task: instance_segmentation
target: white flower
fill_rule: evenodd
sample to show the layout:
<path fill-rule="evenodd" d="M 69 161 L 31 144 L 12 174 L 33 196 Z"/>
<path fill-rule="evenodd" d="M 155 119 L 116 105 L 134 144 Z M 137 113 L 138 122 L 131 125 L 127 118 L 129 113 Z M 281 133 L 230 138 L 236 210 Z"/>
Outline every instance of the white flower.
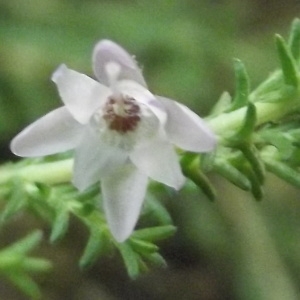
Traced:
<path fill-rule="evenodd" d="M 102 40 L 96 46 L 93 53 L 94 72 L 99 82 L 85 75 L 72 70 L 63 65 L 58 68 L 51 78 L 56 84 L 64 106 L 54 110 L 30 125 L 14 138 L 11 144 L 11 151 L 19 156 L 28 157 L 43 156 L 75 149 L 73 184 L 81 191 L 100 180 L 105 213 L 110 230 L 117 241 L 122 242 L 130 236 L 137 221 L 146 192 L 148 177 L 179 190 L 185 182 L 173 144 L 185 150 L 195 152 L 209 152 L 215 147 L 216 139 L 203 120 L 185 106 L 167 98 L 153 95 L 148 89 L 141 72 L 135 61 L 123 48 L 109 40 Z"/>

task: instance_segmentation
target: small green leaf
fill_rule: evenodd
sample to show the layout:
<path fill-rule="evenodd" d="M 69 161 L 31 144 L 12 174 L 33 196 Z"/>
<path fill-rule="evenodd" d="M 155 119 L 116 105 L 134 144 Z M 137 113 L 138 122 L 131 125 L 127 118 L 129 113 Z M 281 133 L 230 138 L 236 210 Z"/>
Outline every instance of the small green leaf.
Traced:
<path fill-rule="evenodd" d="M 25 257 L 27 258 L 23 258 L 21 262 L 22 269 L 23 269 L 29 272 L 41 272 L 50 270 L 52 267 L 52 265 L 48 260 L 40 258 Z"/>
<path fill-rule="evenodd" d="M 207 176 L 206 176 L 199 170 L 197 170 L 197 171 L 190 174 L 190 176 L 187 176 L 198 186 L 199 186 L 203 193 L 207 196 L 209 200 L 214 201 L 216 198 L 216 191 L 214 187 L 209 180 Z"/>
<path fill-rule="evenodd" d="M 267 158 L 265 156 L 264 160 L 266 167 L 269 172 L 271 172 L 280 178 L 299 188 L 300 188 L 300 173 L 283 163 L 276 160 L 277 159 Z"/>
<path fill-rule="evenodd" d="M 291 53 L 295 60 L 298 60 L 300 55 L 300 19 L 296 18 L 292 23 L 291 32 L 290 34 L 288 43 Z"/>
<path fill-rule="evenodd" d="M 250 164 L 258 181 L 261 183 L 263 183 L 265 178 L 265 171 L 264 164 L 263 164 L 258 152 L 253 144 L 248 144 L 244 143 L 246 144 L 241 144 L 239 148 L 242 152 L 245 157 Z"/>
<path fill-rule="evenodd" d="M 61 208 L 60 210 L 56 212 L 56 215 L 54 221 L 52 225 L 52 231 L 50 237 L 50 242 L 53 243 L 57 242 L 59 240 L 64 236 L 67 231 L 69 223 L 69 213 L 67 209 Z"/>
<path fill-rule="evenodd" d="M 121 243 L 116 246 L 119 248 L 119 249 L 124 262 L 127 270 L 128 275 L 133 279 L 137 278 L 140 273 L 139 261 L 140 259 L 139 257 L 127 243 Z"/>
<path fill-rule="evenodd" d="M 254 104 L 252 103 L 248 103 L 248 105 L 247 109 L 244 123 L 240 130 L 237 133 L 234 138 L 235 139 L 236 139 L 238 143 L 241 141 L 249 141 L 249 140 L 251 137 L 255 128 L 256 123 L 257 119 L 256 112 L 256 108 Z"/>
<path fill-rule="evenodd" d="M 0 225 L 1 225 L 5 222 L 11 217 L 24 208 L 27 204 L 27 198 L 28 198 L 25 190 L 24 189 L 24 185 L 22 181 L 18 179 L 15 179 L 11 184 L 11 193 L 9 197 L 8 196 L 8 201 L 4 209 L 0 215 Z"/>
<path fill-rule="evenodd" d="M 160 249 L 154 244 L 149 242 L 134 238 L 130 238 L 129 242 L 133 249 L 137 252 L 143 255 L 148 255 L 152 253 L 156 252 Z"/>
<path fill-rule="evenodd" d="M 251 183 L 251 192 L 254 198 L 258 201 L 262 200 L 264 195 L 263 190 L 261 184 L 253 170 L 250 166 L 245 165 L 242 167 L 242 171 L 247 177 Z"/>
<path fill-rule="evenodd" d="M 21 240 L 16 242 L 12 245 L 7 247 L 0 251 L 0 265 L 1 273 L 5 276 L 11 281 L 22 291 L 26 294 L 33 299 L 37 299 L 41 296 L 39 289 L 37 285 L 27 274 L 27 272 L 36 272 L 47 271 L 51 268 L 51 264 L 47 260 L 38 258 L 34 258 L 26 257 L 27 252 L 33 249 L 41 239 L 42 235 L 40 231 L 36 231 Z"/>
<path fill-rule="evenodd" d="M 80 193 L 76 195 L 76 199 L 81 202 L 83 202 L 87 200 L 90 201 L 93 197 L 98 196 L 100 191 L 99 186 L 99 184 L 94 184 L 96 185 L 93 185 L 83 192 Z"/>
<path fill-rule="evenodd" d="M 256 112 L 256 107 L 253 103 L 249 102 L 247 107 L 246 114 L 244 119 L 244 123 L 242 124 L 240 129 L 232 136 L 226 138 L 227 142 L 227 146 L 232 147 L 238 148 L 241 144 L 252 142 L 252 137 L 255 127 L 257 119 Z"/>
<path fill-rule="evenodd" d="M 261 183 L 263 183 L 265 176 L 265 171 L 257 150 L 253 143 L 252 138 L 253 132 L 255 128 L 256 122 L 256 108 L 253 103 L 249 103 L 247 109 L 244 123 L 241 129 L 232 137 L 228 138 L 229 144 L 232 147 L 239 149 L 250 164 L 253 169 L 255 176 L 256 174 L 257 180 Z"/>
<path fill-rule="evenodd" d="M 266 96 L 267 95 L 271 93 L 271 94 L 279 88 L 282 84 L 282 74 L 281 70 L 277 70 L 270 74 L 268 78 L 264 81 L 253 91 L 251 93 L 249 96 L 250 102 L 259 102 L 263 101 L 264 102 L 268 102 L 268 100 L 265 100 Z M 274 97 L 269 97 L 269 96 L 266 98 L 270 98 L 274 99 Z"/>
<path fill-rule="evenodd" d="M 167 264 L 164 258 L 158 253 L 153 253 L 151 254 L 146 257 L 147 261 L 148 261 L 152 264 L 159 267 L 167 267 Z"/>
<path fill-rule="evenodd" d="M 296 64 L 292 55 L 284 40 L 281 36 L 277 34 L 275 37 L 276 44 L 279 57 L 281 63 L 282 73 L 283 71 L 284 82 L 288 85 L 292 86 L 296 88 L 298 87 L 297 69 Z"/>
<path fill-rule="evenodd" d="M 10 273 L 8 277 L 21 291 L 32 299 L 39 299 L 41 298 L 41 294 L 40 290 L 38 286 L 27 274 L 19 272 Z"/>
<path fill-rule="evenodd" d="M 213 168 L 214 161 L 216 157 L 216 152 L 214 151 L 212 152 L 206 153 L 202 153 L 200 157 L 200 166 L 201 170 L 205 173 L 211 171 Z"/>
<path fill-rule="evenodd" d="M 216 159 L 214 163 L 214 171 L 215 171 L 224 177 L 232 183 L 238 187 L 242 189 L 247 191 L 251 189 L 251 184 L 248 178 L 241 172 L 236 168 L 229 163 L 231 162 L 228 162 L 223 159 Z"/>
<path fill-rule="evenodd" d="M 147 217 L 147 220 L 154 220 L 156 224 L 157 223 L 161 225 L 166 225 L 171 224 L 173 223 L 170 215 L 168 211 L 161 202 L 157 199 L 156 199 L 154 195 L 148 194 L 146 204 L 145 202 L 144 212 Z"/>
<path fill-rule="evenodd" d="M 51 205 L 50 200 L 52 197 L 54 193 L 53 192 L 53 188 L 44 184 L 28 183 L 27 182 L 28 198 L 28 208 L 35 213 L 43 219 L 48 221 L 49 223 L 53 221 L 55 211 L 54 213 L 53 205 Z"/>
<path fill-rule="evenodd" d="M 181 165 L 184 169 L 192 164 L 200 162 L 199 161 L 199 154 L 194 153 L 190 152 L 185 152 L 183 156 L 181 157 L 180 162 Z"/>
<path fill-rule="evenodd" d="M 149 271 L 149 268 L 146 263 L 143 259 L 143 258 L 139 256 L 138 258 L 139 272 L 141 273 L 145 273 Z M 142 256 L 147 256 L 148 258 L 149 254 L 145 255 L 147 254 L 145 254 Z"/>
<path fill-rule="evenodd" d="M 89 239 L 82 256 L 80 259 L 79 264 L 80 268 L 84 269 L 89 267 L 97 260 L 100 255 L 104 253 L 106 248 L 106 243 L 109 241 L 106 241 L 104 231 L 100 229 L 95 229 L 90 235 Z"/>
<path fill-rule="evenodd" d="M 280 130 L 266 129 L 260 133 L 259 134 L 263 141 L 275 146 L 279 151 L 282 158 L 283 159 L 288 159 L 293 153 L 295 149 L 293 145 L 292 136 L 289 135 L 289 133 L 285 132 L 286 130 L 278 128 Z"/>
<path fill-rule="evenodd" d="M 81 218 L 83 218 L 87 217 L 91 214 L 96 210 L 98 209 L 95 203 L 86 201 L 87 202 L 82 203 L 81 207 L 78 209 L 77 210 L 78 216 L 79 214 Z"/>
<path fill-rule="evenodd" d="M 246 69 L 244 65 L 239 59 L 235 59 L 234 61 L 234 65 L 236 81 L 236 86 L 234 98 L 232 103 L 230 107 L 227 111 L 228 112 L 238 109 L 247 105 L 249 97 L 249 91 L 250 87 L 248 75 Z"/>
<path fill-rule="evenodd" d="M 37 246 L 38 244 L 42 239 L 43 234 L 42 233 L 40 230 L 37 230 L 31 233 L 21 240 L 18 241 L 12 245 L 8 247 L 1 251 L 3 251 L 12 252 L 16 254 L 23 254 L 27 253 Z"/>
<path fill-rule="evenodd" d="M 216 192 L 213 186 L 210 182 L 208 178 L 201 172 L 200 167 L 196 164 L 192 163 L 192 164 L 188 166 L 184 165 L 181 164 L 182 168 L 182 171 L 184 175 L 195 183 L 202 191 L 208 198 L 209 200 L 214 201 L 216 197 Z"/>
<path fill-rule="evenodd" d="M 46 199 L 50 196 L 51 192 L 51 190 L 50 186 L 47 185 L 43 183 L 36 182 L 35 185 L 38 189 L 39 193 L 39 197 L 41 197 L 45 199 Z"/>
<path fill-rule="evenodd" d="M 253 103 L 249 103 L 247 109 L 244 123 L 240 130 L 230 138 L 227 138 L 228 142 L 228 146 L 239 149 L 243 154 L 246 159 L 250 164 L 253 169 L 254 174 L 257 178 L 258 182 L 263 183 L 265 176 L 265 172 L 263 164 L 259 156 L 259 154 L 254 145 L 252 139 L 253 132 L 255 128 L 256 122 L 256 108 Z"/>
<path fill-rule="evenodd" d="M 137 239 L 145 240 L 151 242 L 162 240 L 166 239 L 175 234 L 176 230 L 177 230 L 175 226 L 171 225 L 167 225 L 165 226 L 152 227 L 150 228 L 140 229 L 133 232 L 132 237 L 132 238 Z"/>

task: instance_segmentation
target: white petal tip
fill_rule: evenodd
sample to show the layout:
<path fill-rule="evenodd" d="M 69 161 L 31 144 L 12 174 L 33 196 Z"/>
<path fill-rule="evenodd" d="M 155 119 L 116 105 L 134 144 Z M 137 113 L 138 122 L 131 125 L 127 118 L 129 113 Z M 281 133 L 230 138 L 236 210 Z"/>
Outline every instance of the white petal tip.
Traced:
<path fill-rule="evenodd" d="M 124 234 L 125 233 L 119 232 L 111 232 L 111 233 L 114 238 L 118 243 L 122 243 L 126 241 L 130 236 L 132 232 Z"/>
<path fill-rule="evenodd" d="M 177 185 L 171 186 L 177 191 L 179 191 L 184 185 L 186 181 L 186 179 L 182 174 L 182 178 L 180 178 L 176 184 Z"/>
<path fill-rule="evenodd" d="M 81 182 L 76 182 L 79 180 L 74 180 L 74 178 L 71 182 L 74 187 L 80 192 L 82 192 L 88 188 L 90 186 L 82 185 Z"/>
<path fill-rule="evenodd" d="M 100 40 L 96 45 L 95 44 L 94 51 L 97 51 L 105 49 L 109 49 L 113 47 L 121 47 L 118 44 L 112 41 L 107 39 L 102 39 L 104 40 Z"/>
<path fill-rule="evenodd" d="M 131 69 L 135 69 L 136 65 L 134 60 L 132 56 L 122 47 L 116 43 L 110 40 L 104 39 L 105 40 L 100 40 L 95 46 L 93 52 L 93 62 L 95 65 L 97 58 L 98 55 L 102 57 L 103 61 L 105 61 L 105 57 L 109 57 L 113 61 L 119 62 L 124 66 Z"/>
<path fill-rule="evenodd" d="M 134 230 L 135 224 L 137 222 L 131 223 L 133 222 L 123 224 L 120 222 L 117 221 L 113 223 L 111 219 L 108 223 L 111 234 L 115 240 L 119 243 L 121 243 L 127 240 L 131 235 Z"/>
<path fill-rule="evenodd" d="M 100 40 L 95 46 L 93 52 L 94 55 L 98 53 L 99 52 L 126 52 L 120 45 L 112 41 L 107 39 L 102 39 L 104 40 Z"/>
<path fill-rule="evenodd" d="M 58 80 L 68 68 L 67 67 L 65 64 L 61 64 L 54 72 L 51 77 L 51 80 L 56 83 L 57 83 Z"/>
<path fill-rule="evenodd" d="M 10 147 L 11 152 L 15 155 L 20 156 L 21 156 L 19 153 L 18 148 L 16 144 L 16 139 L 14 138 L 11 142 L 9 147 Z"/>
<path fill-rule="evenodd" d="M 128 239 L 131 235 L 134 230 L 137 220 L 138 214 L 134 214 L 136 215 L 127 215 L 127 217 L 122 220 L 122 216 L 117 220 L 108 217 L 108 220 L 107 218 L 109 228 L 112 235 L 117 242 L 121 243 Z M 126 217 L 126 213 L 124 212 L 125 217 Z M 138 212 L 140 211 L 139 209 Z"/>
<path fill-rule="evenodd" d="M 32 148 L 27 145 L 21 137 L 20 139 L 20 135 L 18 135 L 11 141 L 10 145 L 10 149 L 13 154 L 20 157 L 37 157 L 34 152 Z"/>

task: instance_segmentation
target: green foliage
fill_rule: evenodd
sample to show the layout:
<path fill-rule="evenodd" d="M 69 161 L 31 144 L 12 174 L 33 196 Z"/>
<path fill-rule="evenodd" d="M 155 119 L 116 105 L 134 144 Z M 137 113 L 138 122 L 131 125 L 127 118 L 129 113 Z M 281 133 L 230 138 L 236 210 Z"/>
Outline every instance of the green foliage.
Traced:
<path fill-rule="evenodd" d="M 181 160 L 181 164 L 182 170 L 184 175 L 194 182 L 206 195 L 211 201 L 215 200 L 216 196 L 216 192 L 213 186 L 209 181 L 206 175 L 201 171 L 200 166 L 199 157 L 193 155 L 188 154 L 184 155 L 182 159 Z"/>
<path fill-rule="evenodd" d="M 73 187 L 68 184 L 57 185 L 52 187 L 41 183 L 33 183 L 27 182 L 17 177 L 7 183 L 9 187 L 6 195 L 8 202 L 1 216 L 4 224 L 11 217 L 21 211 L 25 208 L 34 213 L 40 218 L 48 221 L 52 228 L 49 239 L 51 243 L 57 243 L 63 238 L 67 231 L 71 214 L 76 217 L 88 228 L 90 234 L 87 243 L 79 262 L 80 267 L 83 269 L 90 267 L 99 257 L 109 253 L 114 249 L 117 249 L 123 259 L 129 275 L 133 278 L 137 277 L 140 273 L 148 270 L 150 266 L 161 266 L 166 264 L 158 252 L 159 248 L 155 243 L 171 236 L 175 233 L 176 229 L 171 223 L 171 217 L 163 205 L 153 196 L 149 197 L 149 200 L 146 206 L 146 212 L 145 217 L 149 216 L 151 210 L 152 219 L 157 223 L 162 225 L 137 230 L 133 233 L 132 238 L 120 244 L 115 241 L 111 235 L 108 228 L 103 214 L 99 208 L 99 201 L 101 204 L 101 199 L 98 186 L 93 186 L 84 192 L 79 194 Z M 38 169 L 44 164 L 38 164 Z"/>
<path fill-rule="evenodd" d="M 174 234 L 175 230 L 175 226 L 163 226 L 159 227 L 156 227 L 138 230 L 134 232 L 132 236 L 127 242 L 116 245 L 120 252 L 125 264 L 129 276 L 134 279 L 141 273 L 147 272 L 149 270 L 149 266 L 157 266 L 159 267 L 166 266 L 166 263 L 163 257 L 158 253 L 159 247 L 154 244 L 155 241 L 166 238 Z"/>
<path fill-rule="evenodd" d="M 33 299 L 37 299 L 41 297 L 41 294 L 39 288 L 36 283 L 32 280 L 29 274 L 32 273 L 39 273 L 47 271 L 51 268 L 51 264 L 47 260 L 39 258 L 28 257 L 28 252 L 32 251 L 42 239 L 42 234 L 39 230 L 30 234 L 26 237 L 9 246 L 5 248 L 0 251 L 0 275 L 5 277 L 8 279 L 27 295 Z"/>
<path fill-rule="evenodd" d="M 292 24 L 291 33 L 290 33 L 288 46 L 291 52 L 292 57 L 297 61 L 299 59 L 300 53 L 300 21 L 299 19 L 295 19 Z"/>
<path fill-rule="evenodd" d="M 206 120 L 218 136 L 218 146 L 215 153 L 206 155 L 181 152 L 181 165 L 184 175 L 197 186 L 211 200 L 218 198 L 218 192 L 210 181 L 207 173 L 214 171 L 242 190 L 251 192 L 254 198 L 260 201 L 263 197 L 263 186 L 267 171 L 300 188 L 300 147 L 299 112 L 300 108 L 299 69 L 300 21 L 296 19 L 293 23 L 288 45 L 279 34 L 275 38 L 280 64 L 280 69 L 271 74 L 265 81 L 251 92 L 247 69 L 239 59 L 234 61 L 236 83 L 233 98 L 228 92 L 224 92 Z M 141 225 L 125 243 L 117 243 L 110 234 L 101 207 L 101 193 L 97 185 L 80 194 L 68 183 L 71 175 L 72 162 L 71 158 L 52 157 L 50 161 L 46 159 L 26 160 L 20 163 L 4 165 L 0 170 L 0 194 L 7 202 L 0 216 L 2 227 L 15 215 L 25 209 L 47 221 L 51 227 L 50 243 L 58 243 L 67 233 L 71 217 L 77 217 L 89 230 L 89 238 L 79 262 L 80 267 L 84 269 L 93 265 L 98 258 L 116 250 L 122 258 L 128 274 L 133 279 L 153 266 L 165 266 L 166 262 L 159 252 L 158 242 L 171 237 L 176 231 L 169 213 L 161 201 L 162 193 L 157 196 L 155 192 L 156 184 L 150 185 L 149 195 L 143 213 Z M 0 251 L 0 271 L 28 295 L 34 298 L 39 296 L 38 288 L 28 275 L 29 271 L 38 272 L 48 270 L 49 265 L 46 261 L 27 257 L 27 252 L 32 249 L 41 238 L 40 234 L 35 233 L 24 240 Z M 149 222 L 146 227 L 142 225 L 145 219 Z"/>
<path fill-rule="evenodd" d="M 236 79 L 236 88 L 234 97 L 232 103 L 227 111 L 228 112 L 233 111 L 239 108 L 246 106 L 248 104 L 249 98 L 248 100 L 250 85 L 248 75 L 246 69 L 244 65 L 240 60 L 236 59 L 234 62 L 235 75 Z"/>
<path fill-rule="evenodd" d="M 213 109 L 209 122 L 218 132 L 220 140 L 215 159 L 211 161 L 211 169 L 227 179 L 241 189 L 251 191 L 255 199 L 261 200 L 263 196 L 263 185 L 266 173 L 265 169 L 299 188 L 299 178 L 298 161 L 300 146 L 298 140 L 299 125 L 300 93 L 298 86 L 300 76 L 299 67 L 296 62 L 299 54 L 297 48 L 300 42 L 299 25 L 299 20 L 295 20 L 292 25 L 288 46 L 282 37 L 277 34 L 275 39 L 278 54 L 281 65 L 281 71 L 276 71 L 253 92 L 249 94 L 249 79 L 244 65 L 239 60 L 235 60 L 236 86 L 235 94 L 231 104 L 227 101 L 232 97 L 226 93 L 222 95 L 219 101 Z M 207 179 L 195 174 L 201 174 L 200 167 L 192 168 L 187 166 L 196 165 L 187 160 L 191 154 L 185 154 L 182 159 L 184 174 L 197 184 L 211 200 L 213 188 L 206 188 L 210 185 Z M 193 157 L 195 162 L 198 157 Z M 270 103 L 266 107 L 264 103 Z"/>
<path fill-rule="evenodd" d="M 275 39 L 278 53 L 281 64 L 284 80 L 285 83 L 295 88 L 299 87 L 298 86 L 297 66 L 296 65 L 295 59 L 292 54 L 292 50 L 288 48 L 284 40 L 280 35 L 276 35 Z"/>

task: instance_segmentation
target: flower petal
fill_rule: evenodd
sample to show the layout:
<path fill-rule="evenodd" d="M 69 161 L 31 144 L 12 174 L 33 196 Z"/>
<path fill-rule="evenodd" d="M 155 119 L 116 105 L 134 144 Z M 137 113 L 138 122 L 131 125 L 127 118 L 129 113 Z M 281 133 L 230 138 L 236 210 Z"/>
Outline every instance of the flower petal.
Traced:
<path fill-rule="evenodd" d="M 117 89 L 123 93 L 132 97 L 139 103 L 144 105 L 148 107 L 152 112 L 159 120 L 161 124 L 165 124 L 167 118 L 167 114 L 165 108 L 160 101 L 158 101 L 156 97 L 146 88 L 135 82 L 131 80 L 121 80 L 123 81 L 119 81 L 117 85 L 116 84 Z"/>
<path fill-rule="evenodd" d="M 170 99 L 163 97 L 157 96 L 158 100 L 162 102 L 166 109 L 168 113 L 168 117 L 165 129 L 170 140 L 173 143 L 184 150 L 196 152 L 206 152 L 211 151 L 215 148 L 216 144 L 216 137 L 214 133 L 210 130 L 205 122 L 197 115 L 185 106 Z"/>
<path fill-rule="evenodd" d="M 125 50 L 117 44 L 109 40 L 102 40 L 96 44 L 93 53 L 93 64 L 94 72 L 99 81 L 103 84 L 108 86 L 110 83 L 106 69 L 106 65 L 111 62 L 118 63 L 121 67 L 119 76 L 119 80 L 126 79 L 133 80 L 146 87 L 146 84 L 142 74 L 137 64 L 132 56 Z"/>
<path fill-rule="evenodd" d="M 107 98 L 111 93 L 110 89 L 87 76 L 70 69 L 68 69 L 65 65 L 61 65 L 54 73 L 52 76 L 52 80 L 56 83 L 60 95 L 64 103 L 68 109 L 77 121 L 85 125 L 89 120 L 91 116 L 101 105 Z"/>
<path fill-rule="evenodd" d="M 84 132 L 84 136 L 80 144 L 76 149 L 75 154 L 74 170 L 73 181 L 74 186 L 78 188 L 79 190 L 83 190 L 100 180 L 104 176 L 109 176 L 109 174 L 113 172 L 123 164 L 124 164 L 127 159 L 127 153 L 117 147 L 113 147 L 101 140 L 101 136 L 95 131 L 88 127 Z"/>
<path fill-rule="evenodd" d="M 184 183 L 185 179 L 181 171 L 177 156 L 172 146 L 169 142 L 162 139 L 156 137 L 141 146 L 137 147 L 130 155 L 130 159 L 137 168 L 151 178 L 159 182 L 161 182 L 176 189 L 180 189 Z"/>
<path fill-rule="evenodd" d="M 10 147 L 13 153 L 19 156 L 28 157 L 33 157 L 49 155 L 69 150 L 75 147 L 78 143 L 82 134 L 82 125 L 76 121 L 65 107 L 61 107 L 47 114 L 27 127 L 12 140 Z"/>
<path fill-rule="evenodd" d="M 119 242 L 123 242 L 129 237 L 133 230 L 141 210 L 145 195 L 148 181 L 146 176 L 141 173 L 131 164 L 127 164 L 122 168 L 121 168 L 114 173 L 107 177 L 104 177 L 101 181 L 101 189 L 103 200 L 105 214 L 111 231 L 115 239 Z"/>

